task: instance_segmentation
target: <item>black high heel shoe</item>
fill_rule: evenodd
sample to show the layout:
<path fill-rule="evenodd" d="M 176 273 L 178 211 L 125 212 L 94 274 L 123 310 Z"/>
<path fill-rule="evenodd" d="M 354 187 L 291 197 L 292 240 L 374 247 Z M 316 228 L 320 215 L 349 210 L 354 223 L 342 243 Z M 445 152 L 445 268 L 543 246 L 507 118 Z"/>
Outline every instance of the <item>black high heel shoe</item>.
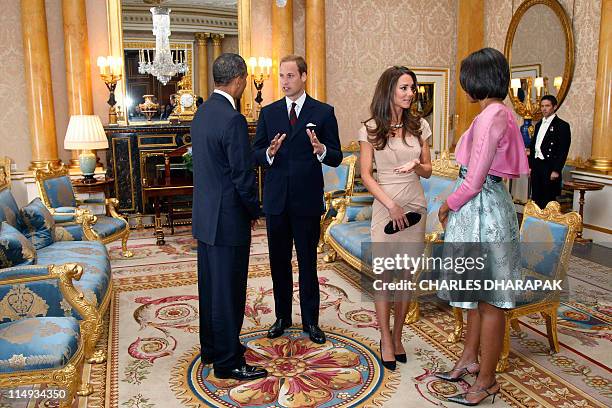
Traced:
<path fill-rule="evenodd" d="M 380 358 L 383 366 L 387 369 L 393 371 L 396 369 L 396 360 L 386 361 L 383 359 L 382 346 L 382 339 L 379 343 L 380 354 Z"/>
<path fill-rule="evenodd" d="M 407 363 L 407 356 L 404 352 L 403 354 L 395 354 L 395 358 L 397 362 L 403 363 Z"/>
<path fill-rule="evenodd" d="M 471 374 L 477 374 L 479 371 L 479 366 L 478 362 L 472 362 L 465 366 L 452 369 L 452 370 L 444 372 L 438 372 L 434 373 L 435 377 L 451 382 L 456 382 L 466 375 Z M 469 368 L 474 366 L 478 366 L 475 371 L 470 371 Z M 452 372 L 459 372 L 459 376 L 451 376 Z"/>
<path fill-rule="evenodd" d="M 453 396 L 447 398 L 448 401 L 456 403 L 467 406 L 476 406 L 480 404 L 484 400 L 490 396 L 493 396 L 492 403 L 493 404 L 495 400 L 496 395 L 500 392 L 501 389 L 495 380 L 490 386 L 485 388 L 481 388 L 475 391 L 465 393 Z M 481 393 L 483 392 L 487 394 L 479 400 L 475 402 L 468 401 L 466 398 L 468 394 L 474 394 Z M 498 386 L 495 391 L 491 392 L 491 388 Z"/>

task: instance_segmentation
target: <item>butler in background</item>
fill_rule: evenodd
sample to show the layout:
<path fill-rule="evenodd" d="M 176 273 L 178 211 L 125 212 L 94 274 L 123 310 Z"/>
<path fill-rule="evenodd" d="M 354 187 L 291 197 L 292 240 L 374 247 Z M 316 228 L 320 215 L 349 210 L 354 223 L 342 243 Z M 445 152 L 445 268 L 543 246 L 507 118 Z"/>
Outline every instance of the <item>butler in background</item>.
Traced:
<path fill-rule="evenodd" d="M 244 355 L 245 347 L 240 343 L 239 336 L 243 321 L 245 305 L 251 232 L 259 213 L 252 154 L 245 117 L 236 110 L 236 99 L 240 98 L 246 86 L 247 67 L 244 60 L 237 54 L 224 53 L 213 62 L 214 91 L 208 99 L 198 110 L 191 126 L 194 179 L 193 233 L 198 242 L 198 282 L 200 326 L 201 359 L 204 364 L 213 363 L 215 377 L 224 379 L 249 380 L 266 376 L 266 369 L 246 365 Z"/>
<path fill-rule="evenodd" d="M 276 321 L 269 330 L 268 337 L 274 338 L 282 335 L 285 329 L 292 325 L 292 305 L 293 283 L 291 259 L 294 241 L 298 259 L 300 304 L 303 330 L 308 333 L 312 341 L 320 344 L 325 342 L 325 336 L 318 325 L 320 296 L 317 272 L 317 254 L 316 249 L 320 233 L 320 218 L 324 210 L 322 163 L 332 167 L 338 167 L 342 160 L 337 121 L 331 106 L 313 99 L 304 92 L 307 75 L 307 65 L 301 56 L 290 55 L 280 59 L 279 80 L 285 97 L 263 108 L 259 117 L 254 146 L 257 162 L 266 168 L 263 201 L 263 209 L 266 217 L 270 264 L 274 291 Z"/>
<path fill-rule="evenodd" d="M 529 158 L 529 163 L 531 171 L 531 198 L 541 208 L 545 208 L 549 201 L 555 201 L 561 193 L 562 173 L 571 143 L 571 133 L 569 124 L 557 116 L 555 112 L 558 104 L 557 99 L 550 95 L 544 95 L 541 100 L 540 105 L 543 116 L 542 120 L 535 125 L 535 136 L 531 140 Z"/>

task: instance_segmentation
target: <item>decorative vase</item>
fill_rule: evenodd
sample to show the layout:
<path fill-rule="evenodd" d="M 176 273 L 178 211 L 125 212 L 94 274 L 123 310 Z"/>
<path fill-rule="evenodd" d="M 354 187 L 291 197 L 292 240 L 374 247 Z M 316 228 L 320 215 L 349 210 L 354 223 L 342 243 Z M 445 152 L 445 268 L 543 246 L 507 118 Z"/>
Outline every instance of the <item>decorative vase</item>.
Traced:
<path fill-rule="evenodd" d="M 145 99 L 144 103 L 139 104 L 140 111 L 144 114 L 147 119 L 147 121 L 151 121 L 152 117 L 156 114 L 159 108 L 159 104 L 153 101 L 154 95 L 143 95 L 144 99 Z"/>

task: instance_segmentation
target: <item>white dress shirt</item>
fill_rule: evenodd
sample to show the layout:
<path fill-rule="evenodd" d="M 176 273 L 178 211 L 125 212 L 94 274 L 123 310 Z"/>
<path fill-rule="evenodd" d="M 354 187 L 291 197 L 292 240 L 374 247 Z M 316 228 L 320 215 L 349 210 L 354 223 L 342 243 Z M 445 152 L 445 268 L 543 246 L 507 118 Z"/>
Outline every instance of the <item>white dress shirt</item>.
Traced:
<path fill-rule="evenodd" d="M 213 93 L 216 93 L 221 95 L 225 97 L 231 104 L 235 111 L 236 109 L 235 101 L 233 97 L 227 93 L 223 91 L 218 89 L 214 89 Z"/>
<path fill-rule="evenodd" d="M 287 114 L 290 118 L 291 107 L 294 102 L 296 104 L 295 109 L 296 117 L 300 118 L 299 117 L 302 108 L 307 96 L 306 92 L 303 92 L 299 98 L 294 101 L 289 98 L 290 97 L 285 97 L 285 101 L 287 106 Z M 321 163 L 323 161 L 326 155 L 327 150 L 325 145 L 323 145 L 324 150 L 322 154 L 316 156 Z M 271 166 L 275 158 L 269 156 L 269 147 L 266 151 L 266 157 L 269 164 Z"/>
<path fill-rule="evenodd" d="M 556 113 L 553 114 L 547 118 L 543 118 L 539 128 L 538 134 L 536 135 L 535 152 L 535 158 L 543 160 L 545 159 L 543 154 L 541 150 L 541 145 L 550 125 L 552 121 L 556 116 Z"/>

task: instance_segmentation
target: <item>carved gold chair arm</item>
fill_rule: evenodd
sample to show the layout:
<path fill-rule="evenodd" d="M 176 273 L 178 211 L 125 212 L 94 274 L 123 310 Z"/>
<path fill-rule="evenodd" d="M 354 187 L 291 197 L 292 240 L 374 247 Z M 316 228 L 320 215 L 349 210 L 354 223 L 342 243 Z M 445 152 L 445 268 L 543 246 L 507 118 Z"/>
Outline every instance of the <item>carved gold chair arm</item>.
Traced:
<path fill-rule="evenodd" d="M 82 225 L 84 235 L 87 240 L 92 241 L 99 240 L 99 236 L 97 232 L 93 229 L 93 225 L 97 222 L 97 217 L 91 213 L 90 209 L 81 208 L 77 208 L 77 214 L 75 218 L 76 222 Z"/>
<path fill-rule="evenodd" d="M 107 208 L 108 214 L 114 218 L 124 220 L 125 222 L 125 218 L 122 215 L 118 213 L 116 209 L 119 204 L 119 200 L 116 198 L 107 198 L 105 202 L 106 202 L 106 206 Z"/>

